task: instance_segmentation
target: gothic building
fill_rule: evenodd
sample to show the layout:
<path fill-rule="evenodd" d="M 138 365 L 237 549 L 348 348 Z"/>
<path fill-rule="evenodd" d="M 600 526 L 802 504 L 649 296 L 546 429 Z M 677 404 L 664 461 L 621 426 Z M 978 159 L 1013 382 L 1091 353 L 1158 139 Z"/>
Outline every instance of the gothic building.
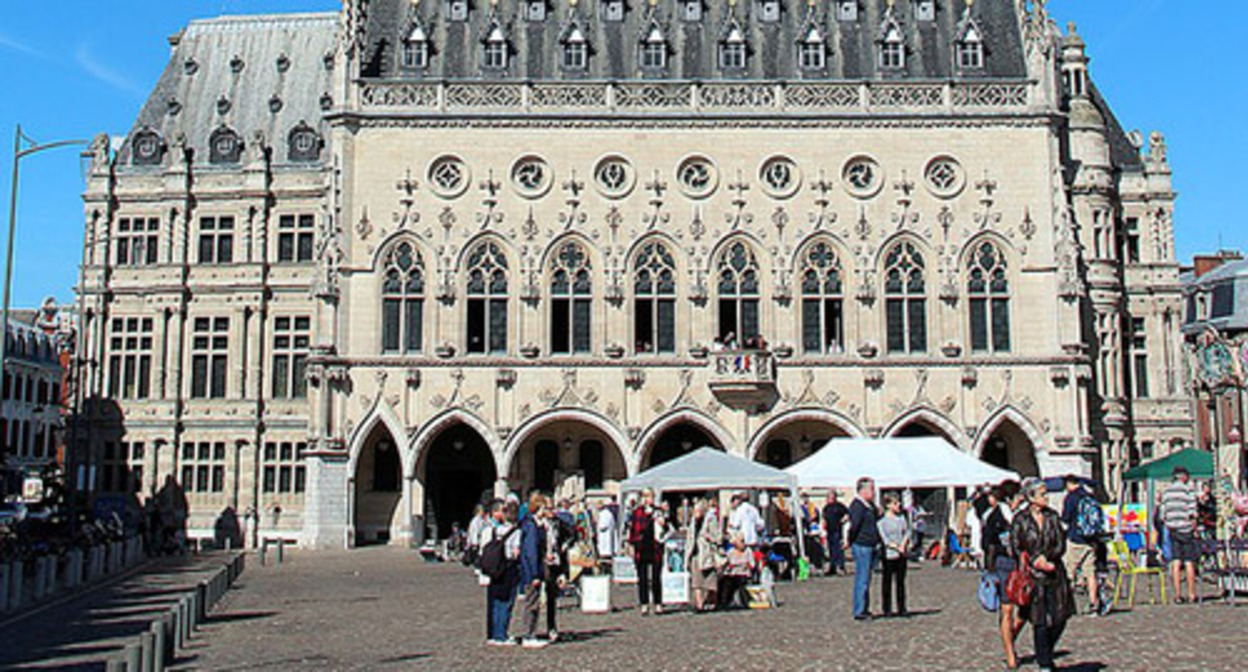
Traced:
<path fill-rule="evenodd" d="M 120 150 L 96 143 L 86 196 L 84 315 L 92 449 L 142 467 L 144 492 L 173 476 L 189 492 L 193 529 L 204 535 L 224 507 L 260 512 L 260 530 L 321 547 L 444 536 L 484 493 L 534 488 L 601 495 L 630 474 L 704 444 L 781 466 L 803 458 L 835 436 L 939 435 L 974 456 L 1029 474 L 1084 473 L 1115 487 L 1138 446 L 1187 443 L 1192 430 L 1180 354 L 1181 293 L 1174 256 L 1170 175 L 1163 138 L 1124 132 L 1094 84 L 1081 38 L 1057 28 L 1040 0 L 347 0 L 339 14 L 228 17 L 194 22 L 173 39 L 170 62 Z"/>

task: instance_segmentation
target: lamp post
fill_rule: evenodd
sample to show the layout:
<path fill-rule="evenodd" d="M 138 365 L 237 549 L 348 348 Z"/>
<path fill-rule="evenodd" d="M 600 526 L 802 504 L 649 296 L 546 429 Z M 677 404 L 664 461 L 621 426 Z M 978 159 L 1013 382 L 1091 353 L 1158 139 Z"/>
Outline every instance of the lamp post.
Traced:
<path fill-rule="evenodd" d="M 11 194 L 9 216 L 9 226 L 7 238 L 6 265 L 3 289 L 3 304 L 0 322 L 6 334 L 10 313 L 11 291 L 13 267 L 20 159 L 29 155 L 46 150 L 69 146 L 89 144 L 84 140 L 67 140 L 41 144 L 23 134 L 20 124 L 15 129 L 14 154 L 11 181 Z M 0 339 L 0 376 L 7 376 L 7 337 Z"/>

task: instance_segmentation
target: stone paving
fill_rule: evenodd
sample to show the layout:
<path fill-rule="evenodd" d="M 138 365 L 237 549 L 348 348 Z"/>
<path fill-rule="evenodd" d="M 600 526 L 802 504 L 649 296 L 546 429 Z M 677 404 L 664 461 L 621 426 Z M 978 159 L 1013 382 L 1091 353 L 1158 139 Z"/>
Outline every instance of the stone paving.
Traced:
<path fill-rule="evenodd" d="M 141 633 L 147 631 L 152 621 L 221 565 L 227 556 L 217 554 L 206 554 L 198 556 L 161 558 L 113 579 L 0 622 L 0 670 L 105 670 L 105 659 L 119 653 Z"/>
<path fill-rule="evenodd" d="M 636 589 L 619 585 L 612 594 L 618 610 L 608 615 L 583 615 L 569 603 L 560 613 L 561 640 L 541 651 L 484 646 L 484 596 L 472 573 L 457 565 L 425 564 L 413 551 L 375 548 L 347 552 L 307 552 L 288 555 L 286 565 L 261 568 L 255 561 L 220 606 L 180 665 L 184 669 L 229 670 L 327 669 L 552 670 L 617 669 L 954 669 L 1004 669 L 994 616 L 982 611 L 975 600 L 976 573 L 923 564 L 910 571 L 910 618 L 854 623 L 849 614 L 850 578 L 819 578 L 806 583 L 779 585 L 780 609 L 705 614 L 673 613 L 645 618 L 632 608 Z M 1243 670 L 1248 656 L 1248 604 L 1235 608 L 1221 603 L 1158 607 L 1145 605 L 1104 618 L 1079 617 L 1072 622 L 1060 647 L 1062 668 L 1082 670 Z M 1020 639 L 1020 651 L 1028 658 L 1032 651 L 1029 628 Z"/>

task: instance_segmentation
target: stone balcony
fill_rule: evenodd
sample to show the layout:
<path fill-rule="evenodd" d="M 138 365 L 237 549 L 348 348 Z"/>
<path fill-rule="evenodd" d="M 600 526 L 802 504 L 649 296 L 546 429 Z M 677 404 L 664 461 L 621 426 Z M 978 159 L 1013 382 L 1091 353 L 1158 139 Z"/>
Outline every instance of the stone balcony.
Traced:
<path fill-rule="evenodd" d="M 771 405 L 777 399 L 776 370 L 775 356 L 769 351 L 761 350 L 731 350 L 711 353 L 709 359 L 710 370 L 708 385 L 712 393 L 727 406 L 735 408 L 754 408 Z"/>

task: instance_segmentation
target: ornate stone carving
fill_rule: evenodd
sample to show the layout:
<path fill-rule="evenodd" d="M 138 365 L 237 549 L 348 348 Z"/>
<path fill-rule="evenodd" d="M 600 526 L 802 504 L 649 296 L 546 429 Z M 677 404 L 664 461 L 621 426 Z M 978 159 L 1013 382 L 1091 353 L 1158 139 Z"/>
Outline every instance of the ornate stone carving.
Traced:
<path fill-rule="evenodd" d="M 885 384 L 885 372 L 881 369 L 867 369 L 863 374 L 865 385 L 874 389 L 879 389 Z"/>

